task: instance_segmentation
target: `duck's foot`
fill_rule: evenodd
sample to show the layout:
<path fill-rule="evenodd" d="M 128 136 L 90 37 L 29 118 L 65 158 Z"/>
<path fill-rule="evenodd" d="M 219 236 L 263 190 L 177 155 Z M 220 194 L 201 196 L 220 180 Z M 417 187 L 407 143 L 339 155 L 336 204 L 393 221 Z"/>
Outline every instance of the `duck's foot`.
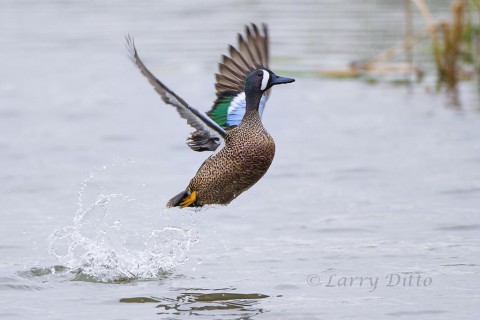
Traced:
<path fill-rule="evenodd" d="M 192 191 L 191 194 L 184 198 L 179 204 L 181 208 L 189 207 L 191 205 L 195 202 L 197 198 L 196 195 L 196 191 Z"/>

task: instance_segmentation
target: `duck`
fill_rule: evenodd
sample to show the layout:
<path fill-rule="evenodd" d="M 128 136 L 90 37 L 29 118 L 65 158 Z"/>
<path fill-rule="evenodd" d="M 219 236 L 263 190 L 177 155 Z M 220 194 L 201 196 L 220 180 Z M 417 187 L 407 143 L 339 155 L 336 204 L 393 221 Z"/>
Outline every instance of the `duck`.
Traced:
<path fill-rule="evenodd" d="M 132 36 L 126 35 L 126 45 L 131 59 L 161 97 L 164 102 L 175 107 L 180 116 L 186 120 L 195 130 L 187 140 L 187 145 L 194 151 L 201 152 L 208 151 L 215 152 L 205 160 L 189 183 L 187 187 L 167 202 L 166 208 L 177 207 L 183 208 L 192 207 L 202 207 L 206 205 L 227 205 L 259 181 L 269 169 L 275 154 L 275 142 L 262 124 L 262 115 L 272 87 L 281 84 L 293 83 L 295 79 L 276 75 L 269 67 L 269 44 L 268 27 L 264 23 L 260 29 L 254 24 L 245 26 L 245 35 L 237 34 L 237 47 L 229 45 L 229 55 L 223 55 L 216 78 L 216 98 L 211 109 L 206 113 L 194 108 L 153 75 L 140 58 Z"/>

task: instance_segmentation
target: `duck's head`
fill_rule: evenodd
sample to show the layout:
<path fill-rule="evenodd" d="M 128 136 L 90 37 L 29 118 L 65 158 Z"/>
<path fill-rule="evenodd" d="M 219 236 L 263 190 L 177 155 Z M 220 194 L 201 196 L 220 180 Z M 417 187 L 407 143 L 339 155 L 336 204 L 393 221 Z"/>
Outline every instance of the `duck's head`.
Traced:
<path fill-rule="evenodd" d="M 275 85 L 282 84 L 290 83 L 296 80 L 292 78 L 282 77 L 277 75 L 268 69 L 264 68 L 265 69 L 258 69 L 253 71 L 247 76 L 245 84 L 245 93 L 252 92 L 261 92 L 262 94 L 273 86 Z"/>

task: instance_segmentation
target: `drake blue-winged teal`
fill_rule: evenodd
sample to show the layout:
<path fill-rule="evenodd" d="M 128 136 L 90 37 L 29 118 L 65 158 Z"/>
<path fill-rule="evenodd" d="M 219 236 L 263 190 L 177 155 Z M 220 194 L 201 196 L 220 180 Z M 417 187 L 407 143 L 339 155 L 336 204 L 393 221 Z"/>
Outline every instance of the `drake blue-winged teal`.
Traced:
<path fill-rule="evenodd" d="M 193 151 L 217 151 L 206 159 L 190 182 L 187 188 L 174 197 L 167 203 L 167 207 L 197 207 L 209 204 L 217 204 L 226 205 L 257 182 L 267 171 L 274 157 L 275 149 L 274 141 L 262 124 L 261 117 L 271 86 L 293 82 L 294 79 L 278 76 L 269 69 L 268 29 L 264 23 L 261 33 L 256 25 L 246 26 L 245 37 L 238 35 L 238 47 L 229 46 L 229 56 L 224 55 L 219 67 L 219 72 L 216 76 L 216 85 L 217 97 L 211 110 L 206 114 L 192 107 L 155 77 L 145 66 L 140 59 L 132 38 L 127 35 L 127 46 L 134 62 L 166 103 L 175 106 L 181 117 L 195 129 L 187 143 Z"/>

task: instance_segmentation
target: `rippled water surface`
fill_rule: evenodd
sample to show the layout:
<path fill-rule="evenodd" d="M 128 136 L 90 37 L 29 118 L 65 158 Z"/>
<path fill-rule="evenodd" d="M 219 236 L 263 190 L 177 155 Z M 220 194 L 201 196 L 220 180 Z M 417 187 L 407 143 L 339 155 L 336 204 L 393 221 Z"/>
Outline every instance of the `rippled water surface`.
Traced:
<path fill-rule="evenodd" d="M 480 276 L 480 125 L 479 100 L 472 82 L 460 84 L 461 109 L 448 107 L 448 99 L 433 91 L 428 81 L 407 88 L 387 82 L 372 84 L 359 80 L 337 80 L 306 76 L 306 72 L 345 67 L 353 61 L 369 58 L 402 38 L 404 30 L 403 1 L 327 1 L 211 1 L 201 2 L 129 1 L 6 1 L 0 4 L 0 191 L 0 317 L 4 319 L 251 319 L 477 319 L 480 312 L 479 280 Z M 229 206 L 195 210 L 164 209 L 166 201 L 185 187 L 207 155 L 190 151 L 184 144 L 190 130 L 171 107 L 165 105 L 126 57 L 124 35 L 133 34 L 144 62 L 170 87 L 200 110 L 208 110 L 214 97 L 213 76 L 218 58 L 245 23 L 269 22 L 272 45 L 272 69 L 297 78 L 294 84 L 275 88 L 264 113 L 264 124 L 275 139 L 277 151 L 272 167 L 261 181 Z M 435 1 L 434 15 L 445 18 L 449 1 Z M 418 61 L 427 61 L 428 43 L 419 46 Z M 415 15 L 415 28 L 422 28 L 421 18 Z"/>

